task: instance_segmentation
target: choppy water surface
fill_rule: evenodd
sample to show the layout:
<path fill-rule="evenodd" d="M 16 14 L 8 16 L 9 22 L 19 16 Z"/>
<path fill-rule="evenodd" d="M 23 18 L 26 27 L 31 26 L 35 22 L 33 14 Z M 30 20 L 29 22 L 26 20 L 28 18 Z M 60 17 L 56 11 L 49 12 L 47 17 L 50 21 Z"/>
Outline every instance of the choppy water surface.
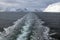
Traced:
<path fill-rule="evenodd" d="M 38 18 L 37 15 L 36 15 L 33 13 L 29 13 L 27 14 L 23 17 L 20 19 L 18 19 L 15 23 L 14 21 L 14 25 L 7 27 L 9 28 L 4 28 L 4 31 L 2 32 L 0 32 L 0 40 L 50 40 L 49 33 L 49 28 L 42 25 L 42 24 L 45 22 L 41 21 L 42 20 Z"/>

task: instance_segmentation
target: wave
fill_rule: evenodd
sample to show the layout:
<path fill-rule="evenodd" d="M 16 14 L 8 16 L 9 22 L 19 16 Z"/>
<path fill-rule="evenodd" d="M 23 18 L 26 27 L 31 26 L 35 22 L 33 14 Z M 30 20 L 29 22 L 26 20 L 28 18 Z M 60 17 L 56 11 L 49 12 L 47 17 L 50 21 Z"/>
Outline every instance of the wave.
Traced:
<path fill-rule="evenodd" d="M 0 40 L 49 40 L 49 28 L 42 25 L 42 24 L 45 22 L 41 21 L 42 20 L 38 18 L 37 15 L 36 15 L 33 13 L 29 13 L 27 14 L 23 17 L 20 19 L 18 19 L 15 23 L 14 21 L 14 25 L 7 27 L 9 28 L 4 28 L 4 31 L 2 32 L 0 32 Z"/>

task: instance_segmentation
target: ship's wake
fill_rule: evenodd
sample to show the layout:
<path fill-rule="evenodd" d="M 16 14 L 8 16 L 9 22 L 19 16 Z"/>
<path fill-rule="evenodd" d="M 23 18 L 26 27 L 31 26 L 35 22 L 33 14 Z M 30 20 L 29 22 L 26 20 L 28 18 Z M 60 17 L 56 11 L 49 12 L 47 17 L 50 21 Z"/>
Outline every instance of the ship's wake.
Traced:
<path fill-rule="evenodd" d="M 2 32 L 0 32 L 0 40 L 49 40 L 49 28 L 42 25 L 44 22 L 40 20 L 42 19 L 40 19 L 33 13 L 29 13 L 27 14 L 23 17 L 20 19 L 18 19 L 15 23 L 14 21 L 14 25 L 7 27 L 9 28 L 4 28 L 4 31 Z"/>

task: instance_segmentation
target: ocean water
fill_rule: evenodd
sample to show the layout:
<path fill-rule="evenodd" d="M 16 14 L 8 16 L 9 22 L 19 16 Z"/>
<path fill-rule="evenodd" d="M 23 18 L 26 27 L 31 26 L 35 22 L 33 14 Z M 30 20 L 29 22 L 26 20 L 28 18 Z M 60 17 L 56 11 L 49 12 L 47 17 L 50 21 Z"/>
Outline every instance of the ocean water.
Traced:
<path fill-rule="evenodd" d="M 29 13 L 27 14 L 21 18 L 16 21 L 15 21 L 13 25 L 8 27 L 9 28 L 4 28 L 4 31 L 2 32 L 0 32 L 0 40 L 50 40 L 52 38 L 49 36 L 49 32 L 51 30 L 47 27 L 42 25 L 44 22 L 45 21 L 40 21 L 42 20 L 37 17 L 38 16 L 33 13 Z"/>

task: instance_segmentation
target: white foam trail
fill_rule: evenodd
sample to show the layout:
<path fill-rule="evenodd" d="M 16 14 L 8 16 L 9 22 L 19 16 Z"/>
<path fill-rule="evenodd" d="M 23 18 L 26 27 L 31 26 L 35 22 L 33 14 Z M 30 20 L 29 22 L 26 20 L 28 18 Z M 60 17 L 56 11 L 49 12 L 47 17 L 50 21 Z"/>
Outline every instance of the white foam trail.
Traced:
<path fill-rule="evenodd" d="M 33 22 L 34 18 L 34 16 L 33 18 L 31 14 L 26 16 L 28 17 L 27 18 L 25 22 L 25 27 L 24 25 L 22 30 L 20 31 L 23 33 L 18 35 L 20 36 L 16 39 L 19 40 L 27 40 L 27 37 L 30 32 L 29 30 L 29 26 L 30 28 L 31 26 L 34 21 Z"/>
<path fill-rule="evenodd" d="M 32 39 L 35 40 L 46 40 L 44 39 L 49 40 L 48 36 L 49 38 L 48 34 L 49 30 L 49 28 L 42 25 L 44 22 L 39 19 L 34 13 L 30 13 L 20 19 L 18 19 L 15 23 L 14 21 L 14 25 L 7 28 L 3 28 L 6 30 L 4 32 L 0 33 L 1 35 L 0 36 L 0 40 L 28 40 L 28 37 L 32 37 L 29 39 L 32 40 Z M 32 31 L 32 33 L 32 35 L 28 34 L 31 33 L 31 31 Z M 31 30 L 31 28 L 30 30 L 31 26 L 33 29 Z M 31 36 L 29 36 L 29 35 L 30 35 Z"/>

